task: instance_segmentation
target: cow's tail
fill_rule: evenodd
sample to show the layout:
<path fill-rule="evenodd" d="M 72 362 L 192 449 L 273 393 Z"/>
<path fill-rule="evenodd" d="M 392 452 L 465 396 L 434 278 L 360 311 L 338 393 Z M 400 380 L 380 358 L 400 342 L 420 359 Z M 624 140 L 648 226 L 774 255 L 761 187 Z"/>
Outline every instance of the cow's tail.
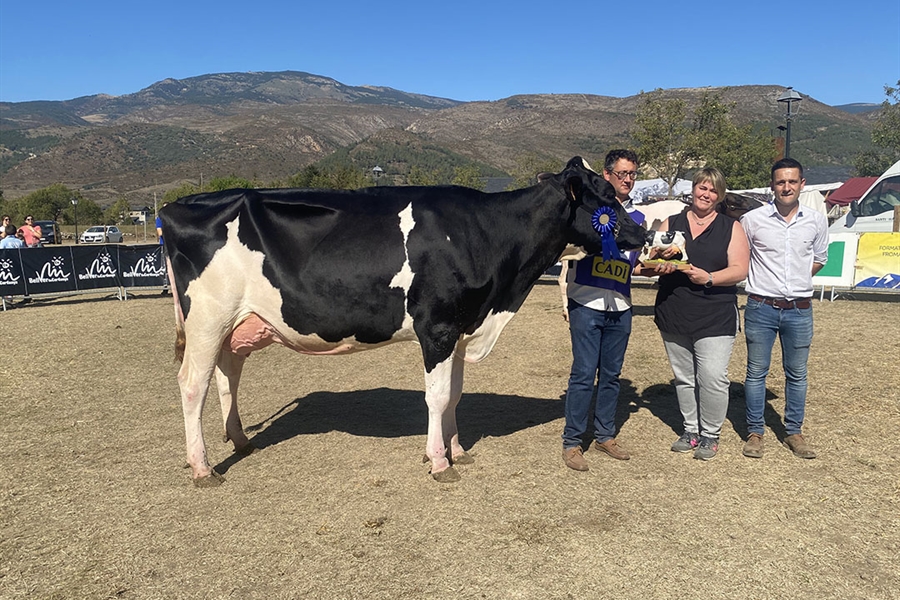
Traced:
<path fill-rule="evenodd" d="M 179 292 L 176 286 L 171 263 L 168 257 L 166 256 L 167 272 L 170 288 L 174 302 L 176 338 L 175 345 L 175 361 L 181 363 L 184 359 L 186 340 L 184 325 L 184 318 L 179 297 Z"/>

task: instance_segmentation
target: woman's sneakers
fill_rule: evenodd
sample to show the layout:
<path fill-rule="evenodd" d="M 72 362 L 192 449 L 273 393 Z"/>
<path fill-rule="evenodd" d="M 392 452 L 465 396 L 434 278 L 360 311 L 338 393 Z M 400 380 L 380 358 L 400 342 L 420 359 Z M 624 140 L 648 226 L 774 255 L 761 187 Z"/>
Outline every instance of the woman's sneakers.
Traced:
<path fill-rule="evenodd" d="M 706 461 L 712 459 L 716 456 L 718 448 L 718 439 L 704 436 L 700 436 L 699 444 L 694 452 L 694 458 Z"/>
<path fill-rule="evenodd" d="M 700 444 L 700 437 L 697 433 L 685 432 L 672 444 L 671 449 L 673 452 L 684 453 L 695 449 Z"/>

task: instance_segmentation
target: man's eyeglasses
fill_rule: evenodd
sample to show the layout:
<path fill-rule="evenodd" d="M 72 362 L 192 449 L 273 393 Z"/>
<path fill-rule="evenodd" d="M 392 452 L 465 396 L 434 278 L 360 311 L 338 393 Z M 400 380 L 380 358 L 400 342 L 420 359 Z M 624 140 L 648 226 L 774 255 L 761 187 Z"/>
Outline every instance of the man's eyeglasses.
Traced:
<path fill-rule="evenodd" d="M 623 181 L 627 179 L 636 180 L 637 172 L 633 171 L 609 171 L 613 174 L 619 179 Z"/>

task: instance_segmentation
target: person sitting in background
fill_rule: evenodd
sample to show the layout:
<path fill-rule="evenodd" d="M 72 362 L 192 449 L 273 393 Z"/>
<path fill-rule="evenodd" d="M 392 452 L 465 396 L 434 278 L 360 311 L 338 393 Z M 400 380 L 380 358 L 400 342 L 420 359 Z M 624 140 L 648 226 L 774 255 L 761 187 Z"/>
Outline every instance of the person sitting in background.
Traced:
<path fill-rule="evenodd" d="M 24 243 L 17 235 L 18 231 L 14 225 L 9 224 L 6 225 L 0 241 L 0 249 L 12 249 L 24 247 Z"/>
<path fill-rule="evenodd" d="M 9 215 L 3 215 L 2 220 L 2 224 L 0 224 L 0 239 L 5 233 L 5 229 L 11 225 L 11 220 Z"/>
<path fill-rule="evenodd" d="M 26 246 L 30 248 L 40 247 L 41 243 L 42 232 L 40 226 L 33 225 L 33 217 L 29 214 L 25 219 L 25 224 L 19 229 L 22 233 Z"/>

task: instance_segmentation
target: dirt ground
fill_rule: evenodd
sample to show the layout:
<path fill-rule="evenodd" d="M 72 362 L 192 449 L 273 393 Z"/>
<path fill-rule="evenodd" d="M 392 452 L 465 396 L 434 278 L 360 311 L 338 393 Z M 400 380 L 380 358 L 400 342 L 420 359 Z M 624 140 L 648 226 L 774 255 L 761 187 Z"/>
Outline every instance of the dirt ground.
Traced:
<path fill-rule="evenodd" d="M 477 458 L 456 484 L 436 484 L 421 462 L 427 424 L 419 346 L 404 343 L 347 357 L 306 357 L 275 347 L 256 354 L 246 364 L 241 391 L 242 420 L 261 452 L 238 459 L 220 439 L 222 425 L 214 392 L 203 418 L 212 460 L 228 481 L 217 489 L 194 489 L 184 465 L 184 433 L 173 359 L 172 298 L 143 294 L 124 302 L 98 296 L 43 300 L 3 313 L 0 482 L 0 599 L 348 598 L 656 599 L 679 597 L 897 599 L 900 586 L 900 302 L 855 299 L 815 302 L 816 327 L 805 433 L 820 453 L 816 460 L 799 460 L 778 443 L 784 386 L 778 351 L 772 364 L 765 458 L 742 458 L 744 338 L 739 334 L 731 364 L 732 398 L 718 457 L 706 463 L 668 449 L 681 430 L 667 359 L 652 319 L 653 288 L 636 288 L 636 319 L 623 373 L 619 438 L 634 456 L 626 463 L 588 452 L 591 471 L 576 473 L 562 465 L 563 396 L 571 358 L 556 285 L 541 281 L 486 361 L 469 367 L 458 417 L 463 445 Z"/>

